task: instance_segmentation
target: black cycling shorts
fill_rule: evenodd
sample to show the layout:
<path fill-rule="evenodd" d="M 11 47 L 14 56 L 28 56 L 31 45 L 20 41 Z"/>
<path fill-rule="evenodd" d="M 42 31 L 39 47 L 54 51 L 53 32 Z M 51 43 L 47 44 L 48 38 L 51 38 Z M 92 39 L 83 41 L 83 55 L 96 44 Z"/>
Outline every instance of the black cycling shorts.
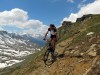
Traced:
<path fill-rule="evenodd" d="M 51 35 L 50 39 L 51 37 L 51 39 L 56 38 L 56 35 Z"/>

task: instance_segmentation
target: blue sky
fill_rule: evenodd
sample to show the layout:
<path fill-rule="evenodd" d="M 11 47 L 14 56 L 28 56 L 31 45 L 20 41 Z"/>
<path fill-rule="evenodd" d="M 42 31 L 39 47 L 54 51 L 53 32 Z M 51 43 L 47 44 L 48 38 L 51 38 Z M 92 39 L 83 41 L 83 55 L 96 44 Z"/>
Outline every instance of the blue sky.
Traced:
<path fill-rule="evenodd" d="M 0 11 L 9 10 L 13 9 L 14 8 L 18 8 L 23 9 L 23 10 L 28 12 L 29 18 L 32 19 L 32 18 L 34 19 L 38 19 L 42 21 L 46 24 L 49 25 L 47 24 L 54 23 L 58 25 L 60 24 L 60 22 L 64 17 L 69 15 L 71 11 L 70 11 L 70 7 L 71 8 L 77 7 L 77 4 L 75 3 L 70 3 L 65 0 L 1 0 L 0 5 L 0 9 L 1 7 Z M 78 9 L 74 10 L 72 10 L 73 12 L 77 12 Z"/>
<path fill-rule="evenodd" d="M 59 26 L 60 25 L 62 21 L 66 20 L 70 20 L 71 13 L 74 17 L 75 14 L 78 14 L 79 10 L 80 12 L 82 8 L 87 6 L 89 4 L 93 5 L 91 3 L 95 2 L 95 0 L 0 0 L 0 19 L 1 25 L 0 23 L 1 28 L 0 29 L 11 31 L 20 32 L 30 32 L 28 33 L 36 31 L 35 29 L 40 30 L 40 34 L 43 30 L 43 28 L 48 28 L 49 24 L 52 23 L 56 25 L 57 26 Z M 36 27 L 36 25 L 42 27 L 39 29 L 33 27 Z M 19 13 L 18 17 L 17 14 L 14 13 Z M 9 20 L 8 24 L 7 22 L 7 20 Z M 1 15 L 5 15 L 4 17 Z M 26 23 L 23 24 L 23 22 L 24 22 Z M 97 0 L 98 2 L 100 1 L 98 0 Z M 10 15 L 14 14 L 13 15 L 13 16 Z M 19 16 L 22 15 L 24 16 Z M 13 22 L 11 21 L 14 20 Z M 3 17 L 3 21 L 2 19 Z M 16 20 L 17 18 L 17 22 Z M 5 19 L 6 21 L 4 21 Z M 22 22 L 21 21 L 22 19 Z M 13 23 L 10 23 L 11 22 Z"/>

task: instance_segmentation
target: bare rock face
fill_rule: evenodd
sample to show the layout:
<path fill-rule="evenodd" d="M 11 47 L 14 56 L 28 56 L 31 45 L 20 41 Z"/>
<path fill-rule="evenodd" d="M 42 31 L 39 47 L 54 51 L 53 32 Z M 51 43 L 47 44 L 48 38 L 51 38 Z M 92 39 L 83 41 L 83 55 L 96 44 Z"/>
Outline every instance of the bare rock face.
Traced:
<path fill-rule="evenodd" d="M 90 14 L 86 15 L 84 15 L 80 18 L 77 18 L 76 22 L 81 22 L 88 18 L 92 17 L 92 15 Z"/>
<path fill-rule="evenodd" d="M 92 44 L 88 50 L 87 51 L 88 55 L 92 56 L 96 56 L 97 52 L 95 46 L 97 46 L 97 44 Z"/>
<path fill-rule="evenodd" d="M 87 54 L 91 56 L 96 56 L 97 52 L 95 51 L 91 51 Z"/>
<path fill-rule="evenodd" d="M 62 24 L 62 26 L 66 26 L 64 25 L 68 26 L 72 24 L 70 21 L 64 21 Z"/>
<path fill-rule="evenodd" d="M 100 75 L 100 60 L 96 62 L 95 66 L 92 67 L 91 70 L 87 75 Z"/>

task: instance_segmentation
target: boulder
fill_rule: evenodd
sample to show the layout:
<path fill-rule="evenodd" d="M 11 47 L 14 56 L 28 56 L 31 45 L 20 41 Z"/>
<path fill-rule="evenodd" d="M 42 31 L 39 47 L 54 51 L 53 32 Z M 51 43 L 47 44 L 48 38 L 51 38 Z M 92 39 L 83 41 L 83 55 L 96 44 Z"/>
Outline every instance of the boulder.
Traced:
<path fill-rule="evenodd" d="M 64 21 L 62 24 L 62 26 L 68 26 L 73 24 L 69 21 Z"/>
<path fill-rule="evenodd" d="M 91 56 L 96 56 L 97 55 L 97 51 L 95 47 L 98 45 L 96 44 L 92 44 L 88 50 L 87 49 L 86 53 Z"/>
<path fill-rule="evenodd" d="M 97 52 L 95 51 L 91 51 L 87 54 L 91 56 L 96 56 L 97 54 Z"/>

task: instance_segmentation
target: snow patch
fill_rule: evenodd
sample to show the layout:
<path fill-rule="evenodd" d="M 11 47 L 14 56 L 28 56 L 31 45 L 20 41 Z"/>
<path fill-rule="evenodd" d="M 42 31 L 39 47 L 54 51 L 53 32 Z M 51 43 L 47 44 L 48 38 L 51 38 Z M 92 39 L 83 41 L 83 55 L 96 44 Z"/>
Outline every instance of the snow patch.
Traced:
<path fill-rule="evenodd" d="M 4 68 L 8 65 L 6 63 L 0 63 L 0 68 Z"/>
<path fill-rule="evenodd" d="M 94 34 L 94 32 L 90 32 L 85 35 L 90 35 Z"/>
<path fill-rule="evenodd" d="M 8 61 L 4 62 L 6 63 L 0 63 L 0 69 L 3 68 L 14 65 L 14 64 L 24 61 L 22 60 L 10 60 Z"/>

